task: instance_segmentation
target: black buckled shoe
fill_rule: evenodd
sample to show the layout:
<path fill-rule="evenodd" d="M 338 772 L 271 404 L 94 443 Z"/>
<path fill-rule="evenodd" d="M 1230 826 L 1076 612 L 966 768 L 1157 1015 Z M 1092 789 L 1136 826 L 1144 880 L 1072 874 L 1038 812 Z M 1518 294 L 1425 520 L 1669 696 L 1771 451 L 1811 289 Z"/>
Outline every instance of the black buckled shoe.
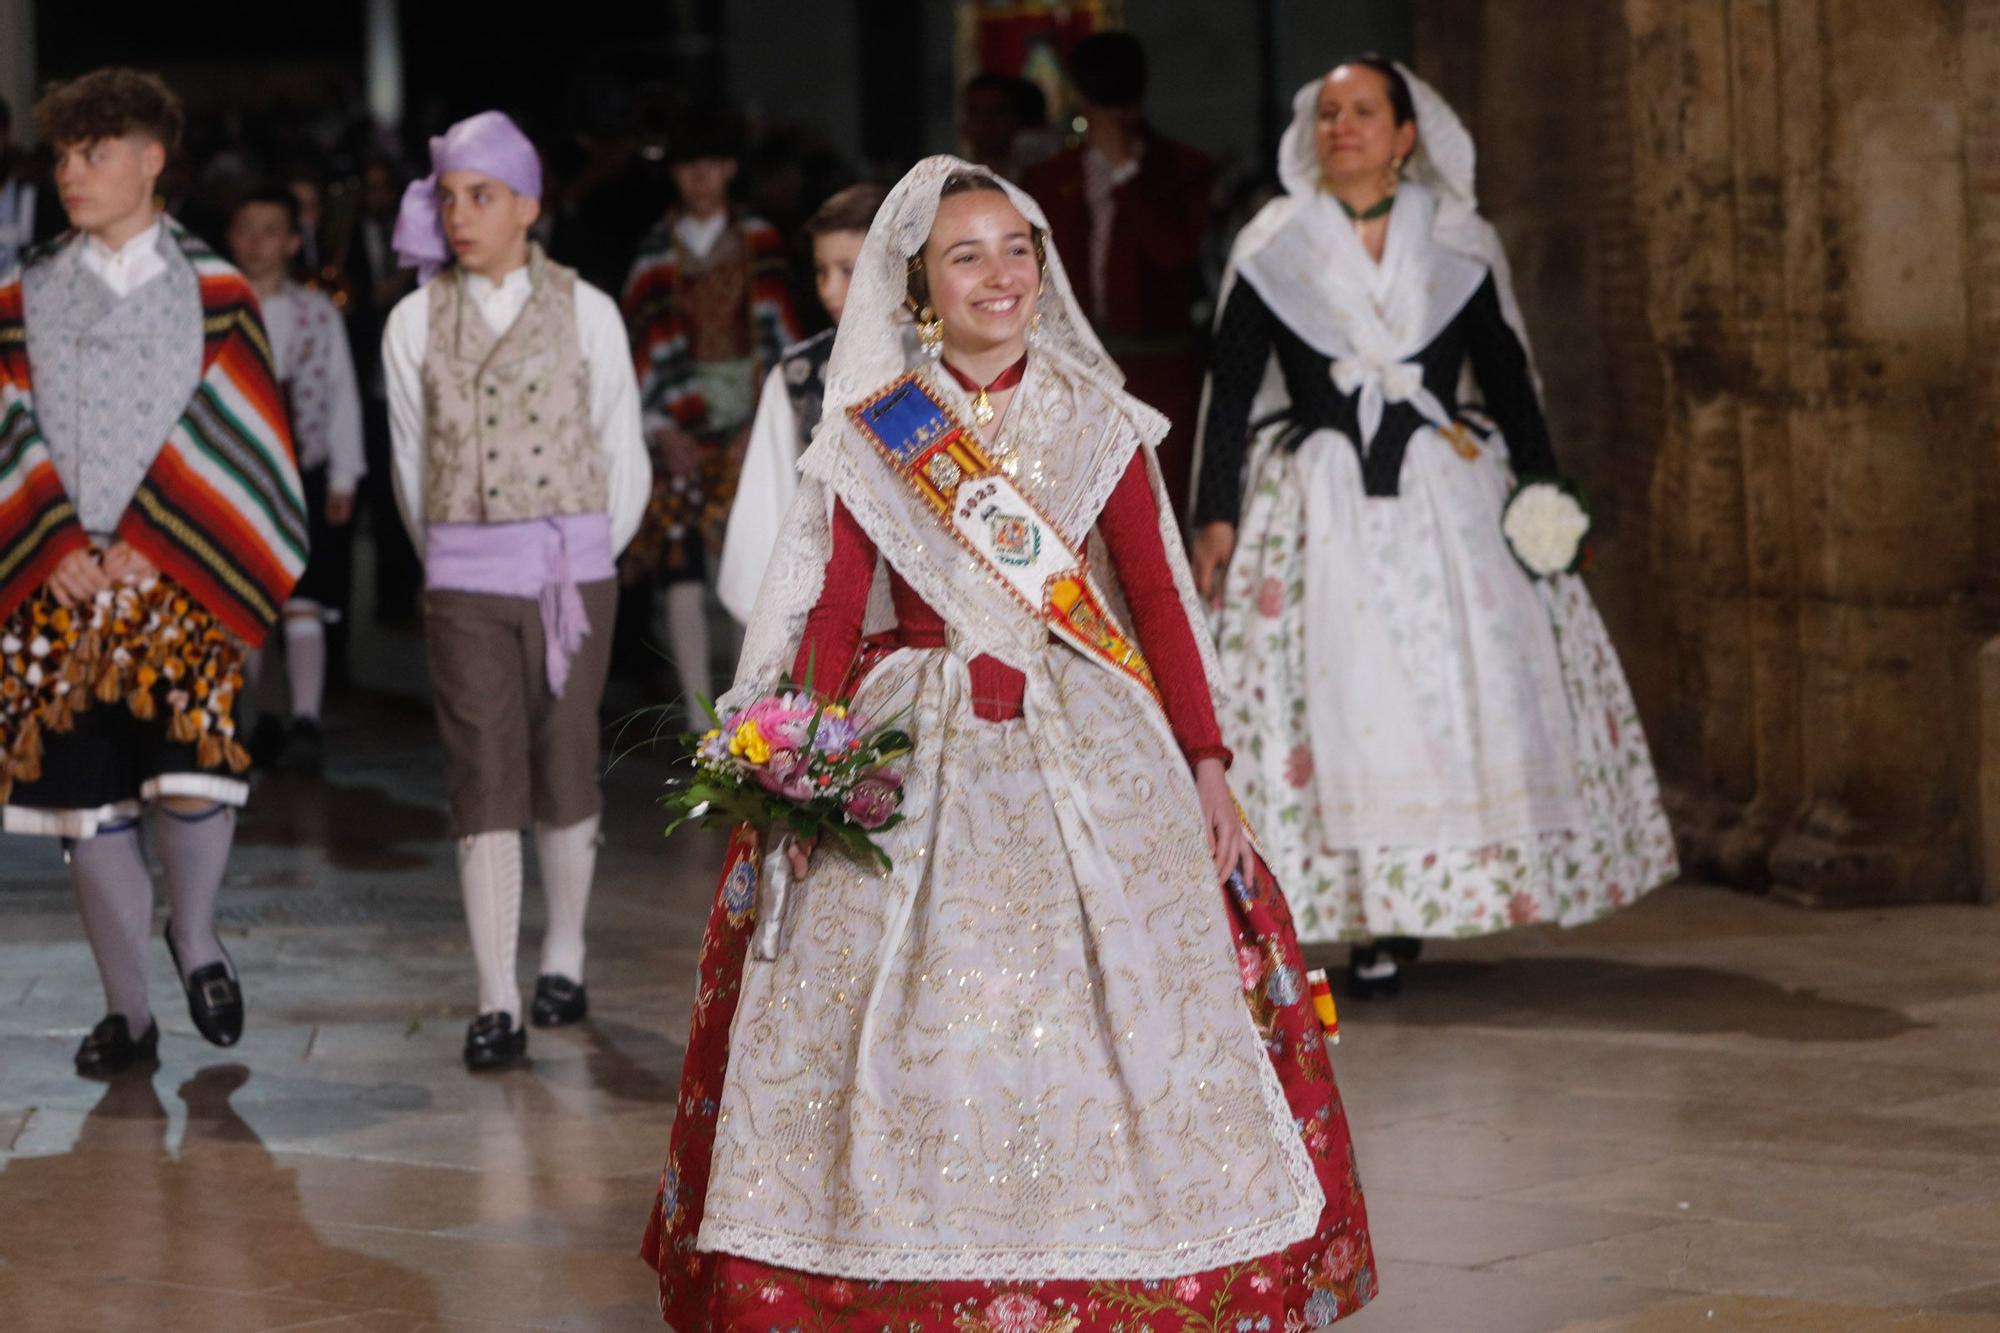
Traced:
<path fill-rule="evenodd" d="M 512 1018 L 504 1012 L 497 1011 L 480 1015 L 468 1026 L 463 1052 L 464 1061 L 468 1069 L 480 1071 L 508 1068 L 524 1061 L 526 1057 L 527 1035 L 525 1028 L 516 1028 Z"/>
<path fill-rule="evenodd" d="M 112 1074 L 142 1064 L 156 1068 L 159 1031 L 157 1021 L 150 1021 L 147 1029 L 136 1041 L 131 1037 L 127 1020 L 122 1014 L 111 1014 L 101 1020 L 83 1040 L 74 1056 L 76 1072 L 88 1076 Z"/>
<path fill-rule="evenodd" d="M 182 971 L 169 920 L 164 934 L 177 976 L 183 976 L 191 1021 L 205 1039 L 219 1048 L 236 1045 L 243 1031 L 245 1012 L 242 990 L 225 953 L 225 960 L 205 965 L 188 974 Z"/>
<path fill-rule="evenodd" d="M 538 978 L 530 1015 L 531 1021 L 535 1027 L 563 1026 L 583 1021 L 588 1015 L 587 989 L 583 984 L 555 974 L 544 974 Z"/>

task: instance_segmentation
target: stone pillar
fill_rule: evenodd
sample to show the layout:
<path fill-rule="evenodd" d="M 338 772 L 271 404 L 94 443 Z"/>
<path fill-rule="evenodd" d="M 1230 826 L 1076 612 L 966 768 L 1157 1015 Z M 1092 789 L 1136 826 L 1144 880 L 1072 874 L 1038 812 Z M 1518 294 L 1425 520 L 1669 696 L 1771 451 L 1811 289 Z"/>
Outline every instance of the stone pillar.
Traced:
<path fill-rule="evenodd" d="M 2000 800 L 1983 781 L 1979 643 L 2000 627 L 2000 448 L 2000 112 L 2000 0 L 1624 0 L 1622 6 L 1549 7 L 1518 0 L 1418 0 L 1420 68 L 1434 65 L 1472 112 L 1488 206 L 1511 245 L 1550 397 L 1559 453 L 1599 498 L 1607 560 L 1596 586 L 1635 682 L 1694 870 L 1829 905 L 1967 897 L 2000 830 Z"/>

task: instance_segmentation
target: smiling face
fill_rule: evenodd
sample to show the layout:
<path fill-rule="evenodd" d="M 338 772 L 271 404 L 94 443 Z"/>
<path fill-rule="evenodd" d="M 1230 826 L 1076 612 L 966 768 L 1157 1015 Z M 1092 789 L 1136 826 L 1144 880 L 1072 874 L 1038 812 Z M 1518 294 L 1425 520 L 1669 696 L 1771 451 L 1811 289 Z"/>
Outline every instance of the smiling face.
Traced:
<path fill-rule="evenodd" d="M 115 233 L 142 215 L 150 216 L 156 183 L 165 165 L 166 149 L 157 139 L 137 132 L 57 145 L 54 176 L 58 194 L 72 226 L 88 234 Z"/>
<path fill-rule="evenodd" d="M 438 211 L 448 245 L 463 271 L 497 279 L 527 262 L 527 233 L 540 214 L 540 201 L 517 192 L 491 176 L 467 169 L 443 172 L 437 184 Z"/>
<path fill-rule="evenodd" d="M 1003 346 L 1022 345 L 1042 282 L 1031 226 L 1003 192 L 975 188 L 943 197 L 921 256 L 931 305 L 943 323 L 946 348 L 974 355 Z"/>
<path fill-rule="evenodd" d="M 1414 121 L 1397 124 L 1388 77 L 1365 65 L 1354 64 L 1337 67 L 1322 84 L 1316 105 L 1315 148 L 1323 178 L 1329 187 L 1381 179 L 1395 161 L 1407 158 L 1416 146 L 1417 127 Z"/>

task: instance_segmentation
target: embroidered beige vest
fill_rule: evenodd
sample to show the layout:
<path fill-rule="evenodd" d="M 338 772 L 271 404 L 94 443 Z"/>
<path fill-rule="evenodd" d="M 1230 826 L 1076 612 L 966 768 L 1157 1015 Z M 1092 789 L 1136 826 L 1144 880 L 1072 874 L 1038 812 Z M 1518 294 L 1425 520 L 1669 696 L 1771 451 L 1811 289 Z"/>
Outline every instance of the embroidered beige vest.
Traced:
<path fill-rule="evenodd" d="M 425 521 L 429 523 L 500 523 L 605 510 L 607 499 L 603 459 L 590 427 L 588 370 L 581 357 L 574 308 L 575 271 L 547 260 L 538 246 L 530 248 L 531 295 L 513 325 L 496 337 L 466 293 L 463 275 L 449 268 L 429 285 L 429 335 L 422 370 L 426 423 Z"/>

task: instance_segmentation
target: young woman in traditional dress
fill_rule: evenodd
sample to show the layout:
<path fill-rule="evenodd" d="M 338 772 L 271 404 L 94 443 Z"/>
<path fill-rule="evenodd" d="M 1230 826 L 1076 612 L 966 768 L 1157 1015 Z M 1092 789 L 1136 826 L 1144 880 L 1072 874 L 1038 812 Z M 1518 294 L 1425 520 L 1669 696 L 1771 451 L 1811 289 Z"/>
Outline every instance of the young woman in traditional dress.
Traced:
<path fill-rule="evenodd" d="M 1616 656 L 1581 580 L 1569 574 L 1534 579 L 1509 551 L 1501 515 L 1515 481 L 1556 472 L 1521 318 L 1497 235 L 1475 209 L 1473 143 L 1446 103 L 1406 69 L 1370 58 L 1347 62 L 1300 91 L 1278 163 L 1285 190 L 1238 237 L 1225 285 L 1205 410 L 1193 566 L 1200 593 L 1217 606 L 1223 733 L 1238 754 L 1237 787 L 1277 875 L 1297 904 L 1304 939 L 1352 941 L 1349 988 L 1360 995 L 1394 990 L 1419 938 L 1475 935 L 1531 922 L 1582 923 L 1622 906 L 1677 874 L 1676 855 L 1638 718 Z"/>
<path fill-rule="evenodd" d="M 1034 202 L 979 167 L 941 156 L 923 161 L 890 194 L 862 250 L 827 375 L 826 410 L 750 625 L 731 703 L 811 673 L 829 691 L 858 674 L 856 709 L 878 721 L 898 716 L 916 740 L 901 768 L 904 821 L 879 836 L 894 868 L 883 872 L 831 846 L 795 849 L 803 876 L 781 903 L 759 892 L 757 835 L 738 832 L 709 925 L 676 1125 L 644 1256 L 659 1274 L 664 1318 L 677 1329 L 1111 1330 L 1146 1319 L 1228 1327 L 1324 1327 L 1374 1294 L 1374 1263 L 1345 1121 L 1283 897 L 1250 842 L 1229 795 L 1193 588 L 1152 452 L 1167 422 L 1131 397 L 1084 320 Z M 772 917 L 775 959 L 746 948 L 758 913 Z"/>

